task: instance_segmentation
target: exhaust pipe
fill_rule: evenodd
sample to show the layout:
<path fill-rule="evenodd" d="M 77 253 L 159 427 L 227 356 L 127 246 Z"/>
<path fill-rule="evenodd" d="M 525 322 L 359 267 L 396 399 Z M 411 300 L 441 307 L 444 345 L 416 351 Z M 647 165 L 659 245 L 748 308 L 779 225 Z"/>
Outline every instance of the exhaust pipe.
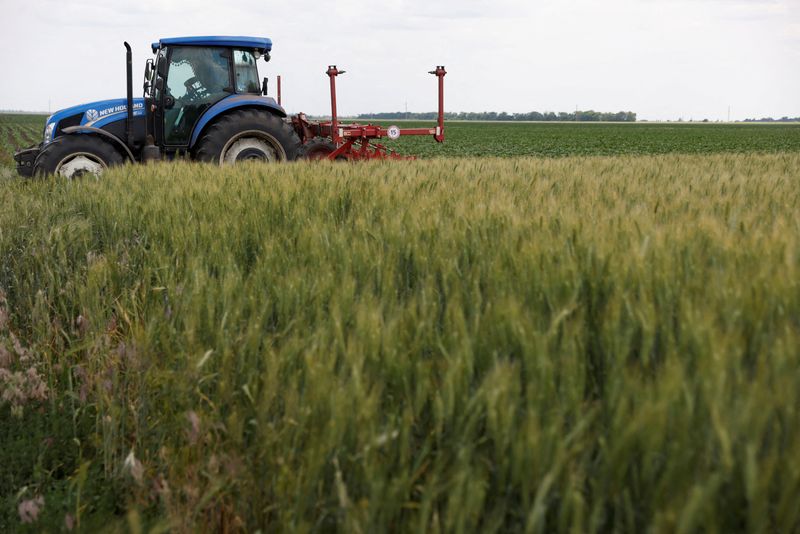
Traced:
<path fill-rule="evenodd" d="M 126 71 L 127 93 L 127 99 L 126 138 L 126 143 L 129 148 L 133 149 L 133 108 L 132 63 L 132 51 L 128 42 L 123 42 L 126 49 Z"/>

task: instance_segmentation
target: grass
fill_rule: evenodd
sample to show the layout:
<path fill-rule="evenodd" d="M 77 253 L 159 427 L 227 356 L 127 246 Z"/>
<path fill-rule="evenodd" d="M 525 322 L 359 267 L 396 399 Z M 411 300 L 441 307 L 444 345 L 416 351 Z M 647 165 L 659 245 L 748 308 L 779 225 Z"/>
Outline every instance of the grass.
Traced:
<path fill-rule="evenodd" d="M 120 168 L 98 181 L 0 181 L 0 287 L 4 294 L 0 324 L 5 369 L 25 375 L 24 402 L 13 396 L 0 406 L 0 530 L 59 530 L 70 521 L 84 530 L 370 531 L 641 531 L 668 532 L 791 531 L 800 525 L 800 286 L 800 154 L 473 159 L 358 165 L 301 164 L 224 169 L 186 164 Z M 19 506 L 37 510 L 36 522 L 22 525 Z M 34 374 L 47 385 L 46 398 L 36 397 Z"/>

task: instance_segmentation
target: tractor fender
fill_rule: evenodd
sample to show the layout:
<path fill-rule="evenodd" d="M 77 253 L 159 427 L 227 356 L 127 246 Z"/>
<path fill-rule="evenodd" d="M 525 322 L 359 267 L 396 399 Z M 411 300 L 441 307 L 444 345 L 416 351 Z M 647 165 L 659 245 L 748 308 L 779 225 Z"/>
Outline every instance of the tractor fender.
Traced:
<path fill-rule="evenodd" d="M 271 112 L 282 118 L 287 116 L 285 111 L 273 98 L 255 95 L 231 95 L 218 102 L 205 111 L 194 127 L 189 146 L 191 149 L 200 137 L 204 129 L 215 119 L 234 109 L 245 108 L 260 108 Z"/>
<path fill-rule="evenodd" d="M 136 161 L 132 152 L 128 146 L 117 136 L 105 130 L 90 126 L 72 126 L 63 129 L 62 132 L 66 134 L 70 134 L 78 132 L 83 132 L 97 134 L 104 137 L 112 142 L 113 145 L 121 149 L 131 163 Z"/>

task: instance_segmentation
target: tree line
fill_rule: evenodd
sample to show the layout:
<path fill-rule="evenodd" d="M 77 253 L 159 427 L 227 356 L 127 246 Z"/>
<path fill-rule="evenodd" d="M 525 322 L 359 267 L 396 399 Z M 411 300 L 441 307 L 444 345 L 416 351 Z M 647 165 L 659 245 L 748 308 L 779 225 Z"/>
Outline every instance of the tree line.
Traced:
<path fill-rule="evenodd" d="M 745 119 L 743 122 L 800 122 L 800 117 L 796 117 L 792 118 L 785 116 L 784 117 L 777 119 L 771 117 L 767 117 L 758 119 L 752 118 Z"/>
<path fill-rule="evenodd" d="M 544 121 L 567 122 L 636 122 L 636 113 L 628 111 L 612 112 L 600 112 L 590 110 L 586 111 L 566 112 L 540 112 L 534 111 L 526 113 L 488 112 L 445 112 L 445 120 L 506 121 Z M 401 119 L 418 120 L 436 120 L 437 112 L 414 113 L 410 112 L 382 112 L 359 114 L 356 118 L 362 120 L 397 120 Z"/>

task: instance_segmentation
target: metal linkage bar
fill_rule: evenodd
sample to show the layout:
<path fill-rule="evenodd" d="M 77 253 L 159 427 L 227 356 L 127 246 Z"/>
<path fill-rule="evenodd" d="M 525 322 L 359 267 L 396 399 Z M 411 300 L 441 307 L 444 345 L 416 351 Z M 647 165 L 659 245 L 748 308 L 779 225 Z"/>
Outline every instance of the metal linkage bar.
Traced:
<path fill-rule="evenodd" d="M 336 96 L 336 78 L 339 74 L 343 74 L 347 71 L 339 71 L 335 65 L 331 65 L 325 73 L 329 76 L 330 82 L 331 108 L 331 121 L 330 123 L 331 135 L 332 140 L 337 144 L 341 141 L 338 131 L 337 109 Z"/>
<path fill-rule="evenodd" d="M 444 77 L 447 73 L 444 66 L 438 66 L 434 71 L 429 71 L 429 73 L 437 76 L 438 80 L 438 130 L 435 135 L 436 142 L 444 142 Z"/>

